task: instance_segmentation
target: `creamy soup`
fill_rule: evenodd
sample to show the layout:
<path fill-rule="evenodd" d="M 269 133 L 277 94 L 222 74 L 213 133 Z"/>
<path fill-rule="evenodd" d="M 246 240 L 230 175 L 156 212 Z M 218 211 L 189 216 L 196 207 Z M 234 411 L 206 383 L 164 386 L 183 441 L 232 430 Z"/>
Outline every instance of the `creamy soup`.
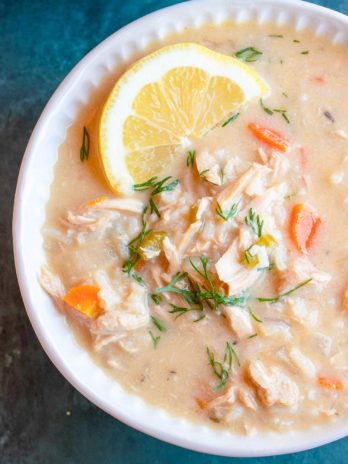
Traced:
<path fill-rule="evenodd" d="M 185 30 L 149 47 L 142 55 L 168 44 L 188 41 L 198 43 L 225 54 L 246 59 L 238 51 L 253 47 L 256 52 L 247 62 L 271 86 L 270 96 L 263 100 L 253 99 L 198 140 L 191 140 L 175 155 L 176 161 L 158 177 L 135 187 L 134 192 L 121 198 L 111 192 L 99 167 L 97 143 L 100 112 L 113 85 L 125 69 L 119 69 L 91 94 L 88 102 L 68 131 L 60 148 L 43 231 L 47 261 L 40 277 L 42 284 L 66 316 L 80 343 L 88 349 L 94 360 L 129 391 L 177 416 L 237 433 L 254 433 L 302 428 L 336 419 L 346 414 L 348 404 L 347 233 L 348 97 L 347 93 L 348 51 L 306 31 L 300 32 L 270 24 L 227 24 L 216 26 L 207 25 L 198 30 Z M 83 285 L 98 293 L 98 307 L 90 306 L 84 315 L 63 301 L 70 289 Z M 89 160 L 80 161 L 81 140 L 84 125 L 90 136 Z"/>

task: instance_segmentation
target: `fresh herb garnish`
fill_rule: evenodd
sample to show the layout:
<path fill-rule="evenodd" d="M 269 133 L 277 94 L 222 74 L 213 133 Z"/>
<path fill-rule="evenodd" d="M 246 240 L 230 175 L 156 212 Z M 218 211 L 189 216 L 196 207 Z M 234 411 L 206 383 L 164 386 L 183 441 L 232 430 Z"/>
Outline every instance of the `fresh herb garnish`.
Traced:
<path fill-rule="evenodd" d="M 224 178 L 225 174 L 223 169 L 221 167 L 220 172 L 221 185 L 223 185 L 224 181 Z"/>
<path fill-rule="evenodd" d="M 161 337 L 159 336 L 155 336 L 151 330 L 148 332 L 152 340 L 154 347 L 155 348 L 156 348 L 159 342 Z"/>
<path fill-rule="evenodd" d="M 263 302 L 269 302 L 273 303 L 278 302 L 291 294 L 309 283 L 314 279 L 312 278 L 310 278 L 300 283 L 296 286 L 288 291 L 277 296 L 278 297 L 264 298 L 257 298 L 258 301 Z"/>
<path fill-rule="evenodd" d="M 141 276 L 135 272 L 133 271 L 131 274 L 131 275 L 137 283 L 138 283 L 143 286 L 145 286 L 145 284 Z"/>
<path fill-rule="evenodd" d="M 300 43 L 300 40 L 294 39 L 293 42 L 296 43 Z"/>
<path fill-rule="evenodd" d="M 296 192 L 289 194 L 284 197 L 285 200 L 289 201 L 291 200 L 297 196 L 297 192 Z"/>
<path fill-rule="evenodd" d="M 204 178 L 206 173 L 209 172 L 209 169 L 205 169 L 207 170 L 201 170 L 203 171 L 199 172 L 199 176 Z"/>
<path fill-rule="evenodd" d="M 256 337 L 257 336 L 259 335 L 256 333 L 253 334 L 247 337 L 247 339 L 251 339 Z"/>
<path fill-rule="evenodd" d="M 151 316 L 152 323 L 154 324 L 157 329 L 161 332 L 165 332 L 167 330 L 163 323 L 153 316 Z"/>
<path fill-rule="evenodd" d="M 248 214 L 245 218 L 245 222 L 247 226 L 249 226 L 252 230 L 258 237 L 259 238 L 261 238 L 264 221 L 262 220 L 261 219 L 259 215 L 256 215 L 256 223 L 255 220 L 255 214 L 256 214 L 252 207 L 251 209 L 250 207 Z"/>
<path fill-rule="evenodd" d="M 260 105 L 264 112 L 265 112 L 270 115 L 273 115 L 273 111 L 269 108 L 264 105 L 263 102 L 262 98 L 260 98 L 259 103 L 260 101 Z"/>
<path fill-rule="evenodd" d="M 288 98 L 288 94 L 284 92 L 282 92 L 282 95 L 286 98 Z"/>
<path fill-rule="evenodd" d="M 186 302 L 197 310 L 197 306 L 202 310 L 205 304 L 211 309 L 216 310 L 220 304 L 228 306 L 244 306 L 246 299 L 245 295 L 225 297 L 220 290 L 217 292 L 207 270 L 208 260 L 205 256 L 200 256 L 200 262 L 202 266 L 202 271 L 190 258 L 189 260 L 192 267 L 204 280 L 204 286 L 190 279 L 187 272 L 175 274 L 169 283 L 165 286 L 154 290 L 156 294 L 167 292 L 181 295 Z M 178 307 L 185 310 L 190 308 Z M 176 285 L 181 282 L 181 287 Z"/>
<path fill-rule="evenodd" d="M 145 207 L 142 214 L 141 218 L 142 224 L 142 229 L 140 233 L 133 239 L 128 243 L 129 256 L 128 260 L 123 264 L 122 270 L 129 275 L 131 275 L 131 271 L 141 258 L 141 257 L 138 251 L 145 237 L 151 230 L 147 230 L 147 223 L 145 219 L 145 215 L 148 207 Z"/>
<path fill-rule="evenodd" d="M 89 156 L 90 148 L 90 136 L 85 126 L 83 128 L 83 133 L 82 144 L 80 150 L 80 160 L 83 162 L 85 160 L 87 161 Z"/>
<path fill-rule="evenodd" d="M 224 213 L 220 204 L 217 202 L 216 212 L 224 221 L 228 221 L 231 218 L 235 216 L 238 210 L 238 204 L 236 203 L 233 204 L 228 212 Z"/>
<path fill-rule="evenodd" d="M 281 109 L 274 109 L 273 111 L 281 114 L 281 115 L 285 121 L 286 121 L 289 125 L 290 121 L 287 115 L 287 110 Z"/>
<path fill-rule="evenodd" d="M 167 191 L 172 191 L 180 181 L 178 179 L 171 182 L 166 185 L 166 182 L 170 180 L 173 176 L 168 176 L 161 180 L 162 181 L 157 181 L 157 177 L 153 177 L 143 183 L 135 184 L 133 186 L 133 190 L 138 192 L 145 191 L 149 189 L 153 189 L 151 190 L 149 203 L 150 207 L 150 214 L 155 213 L 159 217 L 161 216 L 156 204 L 155 203 L 153 197 L 162 192 Z"/>
<path fill-rule="evenodd" d="M 238 357 L 235 351 L 230 343 L 226 342 L 225 350 L 222 362 L 215 360 L 215 356 L 213 352 L 207 346 L 207 353 L 209 361 L 215 375 L 221 381 L 218 385 L 213 388 L 215 391 L 221 389 L 226 383 L 229 377 L 229 373 L 232 367 L 233 359 L 240 367 L 240 362 Z"/>
<path fill-rule="evenodd" d="M 240 114 L 240 112 L 236 112 L 238 113 L 235 113 L 223 123 L 221 127 L 222 127 L 222 128 L 226 126 L 233 121 L 237 119 Z"/>
<path fill-rule="evenodd" d="M 254 62 L 258 60 L 263 53 L 255 48 L 256 47 L 248 47 L 235 52 L 235 56 L 242 61 L 247 62 Z"/>
<path fill-rule="evenodd" d="M 161 296 L 156 294 L 152 294 L 151 297 L 151 298 L 157 306 L 158 305 L 161 303 L 162 298 Z"/>
<path fill-rule="evenodd" d="M 250 307 L 248 307 L 248 311 L 250 315 L 255 321 L 259 323 L 263 323 L 263 321 L 257 317 L 253 311 Z"/>
<path fill-rule="evenodd" d="M 195 159 L 196 155 L 196 151 L 194 150 L 190 151 L 188 151 L 186 162 L 187 167 L 192 166 L 193 166 Z"/>
<path fill-rule="evenodd" d="M 175 317 L 173 318 L 177 319 L 183 315 L 189 313 L 187 312 L 197 311 L 202 312 L 202 308 L 198 305 L 194 305 L 190 307 L 183 307 L 172 304 L 169 305 L 172 307 L 172 310 L 168 312 L 175 315 Z M 203 319 L 205 318 L 205 314 L 203 314 L 193 321 L 194 322 L 198 322 Z"/>
<path fill-rule="evenodd" d="M 280 113 L 284 120 L 288 123 L 290 123 L 290 121 L 287 115 L 287 110 L 283 109 L 274 109 L 272 110 L 264 105 L 262 98 L 260 98 L 260 105 L 264 112 L 265 112 L 270 115 L 272 115 L 275 113 Z"/>
<path fill-rule="evenodd" d="M 309 52 L 307 49 L 306 51 L 302 51 L 301 54 L 305 55 L 309 54 Z"/>

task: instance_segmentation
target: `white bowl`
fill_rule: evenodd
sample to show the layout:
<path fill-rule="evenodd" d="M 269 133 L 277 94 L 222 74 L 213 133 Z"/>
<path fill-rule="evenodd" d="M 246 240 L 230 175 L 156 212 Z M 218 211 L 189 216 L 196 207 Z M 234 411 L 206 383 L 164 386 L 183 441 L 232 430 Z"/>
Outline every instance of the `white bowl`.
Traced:
<path fill-rule="evenodd" d="M 53 178 L 53 169 L 57 159 L 57 148 L 64 138 L 66 129 L 72 122 L 88 95 L 89 90 L 100 83 L 104 77 L 114 71 L 116 64 L 127 61 L 134 51 L 143 49 L 151 40 L 163 38 L 168 32 L 179 31 L 186 26 L 198 27 L 208 21 L 217 24 L 228 18 L 234 18 L 238 23 L 252 18 L 260 23 L 271 20 L 280 25 L 290 22 L 296 30 L 309 27 L 318 35 L 325 35 L 334 42 L 348 43 L 348 18 L 342 14 L 311 4 L 295 0 L 199 0 L 176 5 L 156 12 L 134 22 L 115 33 L 90 52 L 69 74 L 53 95 L 41 116 L 31 137 L 24 156 L 17 185 L 13 221 L 13 230 L 15 261 L 18 279 L 25 306 L 32 324 L 41 344 L 52 361 L 69 382 L 93 403 L 119 420 L 143 432 L 173 444 L 203 452 L 238 457 L 271 455 L 296 452 L 322 445 L 346 436 L 348 431 L 348 420 L 328 424 L 323 427 L 280 434 L 267 434 L 253 437 L 232 435 L 227 432 L 217 431 L 171 416 L 163 410 L 147 405 L 138 397 L 131 395 L 93 363 L 87 352 L 75 340 L 73 334 L 63 318 L 38 283 L 37 278 L 40 267 L 44 262 L 43 240 L 40 230 L 45 220 L 45 206 L 49 196 L 49 188 Z"/>

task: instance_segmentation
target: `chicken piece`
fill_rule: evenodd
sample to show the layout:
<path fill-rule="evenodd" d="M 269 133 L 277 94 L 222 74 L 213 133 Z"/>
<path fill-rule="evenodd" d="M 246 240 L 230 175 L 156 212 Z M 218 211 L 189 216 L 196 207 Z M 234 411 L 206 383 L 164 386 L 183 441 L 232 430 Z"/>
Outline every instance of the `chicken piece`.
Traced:
<path fill-rule="evenodd" d="M 240 402 L 248 408 L 253 410 L 257 410 L 258 407 L 254 392 L 250 388 L 245 385 L 238 387 L 238 390 L 237 395 Z"/>
<path fill-rule="evenodd" d="M 332 338 L 326 335 L 319 332 L 317 332 L 313 334 L 313 336 L 320 350 L 325 356 L 329 356 L 331 352 L 332 342 Z"/>
<path fill-rule="evenodd" d="M 348 310 L 348 288 L 347 288 L 344 293 L 343 298 L 343 308 L 344 310 Z"/>
<path fill-rule="evenodd" d="M 111 282 L 109 277 L 105 271 L 99 269 L 95 274 L 94 278 L 97 285 L 100 289 L 98 296 L 101 307 L 103 308 L 105 312 L 109 312 L 114 310 L 117 306 L 121 304 L 122 300 L 122 295 L 114 289 L 118 288 L 111 283 Z"/>
<path fill-rule="evenodd" d="M 218 194 L 217 201 L 220 205 L 222 209 L 228 211 L 233 204 L 238 204 L 241 200 L 242 196 L 246 193 L 251 196 L 263 194 L 264 189 L 264 185 L 267 175 L 272 171 L 265 166 L 255 162 L 245 173 L 241 175 L 237 181 L 229 184 Z"/>
<path fill-rule="evenodd" d="M 108 304 L 111 309 L 100 316 L 94 321 L 92 321 L 91 331 L 96 334 L 102 334 L 107 335 L 125 333 L 129 331 L 138 329 L 147 325 L 150 318 L 147 297 L 147 289 L 135 282 L 130 282 L 127 288 L 121 295 L 122 300 L 117 306 L 113 305 L 108 300 Z M 100 294 L 105 297 L 109 290 L 102 286 Z M 106 308 L 105 301 L 104 302 L 104 308 Z"/>
<path fill-rule="evenodd" d="M 180 256 L 175 246 L 168 236 L 166 236 L 163 240 L 162 244 L 164 253 L 168 262 L 169 266 L 168 272 L 171 274 L 175 274 L 176 273 L 180 270 L 181 262 Z"/>
<path fill-rule="evenodd" d="M 233 385 L 227 389 L 226 393 L 218 397 L 211 401 L 207 405 L 207 409 L 212 411 L 214 417 L 218 419 L 226 418 L 226 415 L 229 415 L 234 407 L 236 400 L 237 387 Z"/>
<path fill-rule="evenodd" d="M 242 252 L 239 250 L 238 239 L 233 241 L 229 248 L 227 250 L 216 263 L 215 266 L 219 279 L 227 284 L 229 288 L 229 295 L 237 295 L 249 288 L 261 277 L 262 273 L 258 271 L 256 267 L 253 269 L 248 269 L 240 263 L 241 255 Z"/>
<path fill-rule="evenodd" d="M 177 246 L 177 251 L 179 255 L 179 256 L 183 256 L 184 254 L 191 244 L 194 238 L 198 232 L 202 225 L 202 221 L 196 221 L 190 225 L 181 237 L 181 238 Z"/>
<path fill-rule="evenodd" d="M 257 389 L 257 392 L 262 402 L 269 407 L 277 404 L 289 407 L 297 406 L 299 399 L 299 390 L 297 384 L 290 379 L 278 366 L 272 366 L 268 368 L 259 360 L 255 360 L 250 363 L 249 368 L 249 374 L 252 381 L 255 385 Z"/>
<path fill-rule="evenodd" d="M 99 210 L 117 210 L 122 211 L 139 214 L 143 213 L 144 206 L 144 202 L 138 199 L 130 198 L 113 198 L 109 199 L 107 198 L 100 201 L 95 202 L 92 206 L 88 207 L 88 209 Z"/>
<path fill-rule="evenodd" d="M 318 311 L 313 308 L 308 308 L 303 298 L 293 297 L 295 298 L 287 298 L 286 304 L 289 310 L 289 314 L 291 318 L 303 325 L 309 328 L 312 328 L 316 326 L 318 318 Z"/>
<path fill-rule="evenodd" d="M 211 155 L 207 150 L 202 150 L 197 153 L 195 160 L 198 173 L 202 176 L 208 181 L 216 185 L 221 185 L 222 183 L 221 168 L 219 163 L 215 156 Z"/>
<path fill-rule="evenodd" d="M 223 311 L 227 318 L 228 322 L 236 336 L 240 339 L 246 338 L 256 332 L 255 331 L 253 326 L 252 319 L 248 312 L 239 307 L 228 306 L 224 306 Z"/>
<path fill-rule="evenodd" d="M 296 257 L 287 265 L 287 270 L 281 273 L 280 285 L 278 289 L 280 293 L 286 292 L 285 291 L 310 278 L 314 279 L 309 284 L 314 285 L 319 289 L 325 284 L 331 280 L 332 276 L 329 274 L 318 270 L 310 261 L 307 257 Z"/>
<path fill-rule="evenodd" d="M 258 329 L 261 334 L 267 337 L 271 337 L 273 336 L 277 337 L 277 340 L 282 340 L 287 341 L 292 339 L 291 328 L 289 324 L 282 320 L 273 319 L 267 318 L 263 318 L 263 323 L 259 325 Z"/>
<path fill-rule="evenodd" d="M 66 215 L 66 220 L 70 225 L 79 226 L 87 226 L 98 223 L 98 218 L 96 217 L 91 217 L 81 214 L 76 214 L 71 211 L 68 211 Z"/>
<path fill-rule="evenodd" d="M 299 368 L 302 373 L 307 377 L 311 379 L 315 379 L 317 370 L 313 362 L 301 352 L 298 348 L 294 347 L 292 347 L 289 351 L 289 356 L 294 365 Z"/>
<path fill-rule="evenodd" d="M 66 292 L 63 284 L 59 277 L 52 273 L 47 266 L 42 266 L 38 278 L 39 282 L 43 289 L 52 297 L 56 300 L 62 300 Z"/>

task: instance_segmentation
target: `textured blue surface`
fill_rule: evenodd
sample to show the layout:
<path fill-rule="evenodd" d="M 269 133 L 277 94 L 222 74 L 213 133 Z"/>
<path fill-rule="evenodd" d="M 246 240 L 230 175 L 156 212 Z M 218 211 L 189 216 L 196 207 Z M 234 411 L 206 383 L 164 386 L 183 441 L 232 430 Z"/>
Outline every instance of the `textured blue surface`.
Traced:
<path fill-rule="evenodd" d="M 103 39 L 122 26 L 154 10 L 176 3 L 176 0 L 45 0 L 0 1 L 0 184 L 0 451 L 0 464 L 105 464 L 121 462 L 125 464 L 211 464 L 234 463 L 237 459 L 220 458 L 187 451 L 150 438 L 118 422 L 91 404 L 70 386 L 50 362 L 37 342 L 24 311 L 16 281 L 12 256 L 10 223 L 15 184 L 19 166 L 29 136 L 45 104 L 61 80 L 83 56 Z M 315 450 L 289 456 L 253 459 L 245 459 L 246 463 L 299 464 L 330 463 L 341 464 L 348 462 L 348 438 Z M 348 14 L 348 0 L 316 2 Z"/>

